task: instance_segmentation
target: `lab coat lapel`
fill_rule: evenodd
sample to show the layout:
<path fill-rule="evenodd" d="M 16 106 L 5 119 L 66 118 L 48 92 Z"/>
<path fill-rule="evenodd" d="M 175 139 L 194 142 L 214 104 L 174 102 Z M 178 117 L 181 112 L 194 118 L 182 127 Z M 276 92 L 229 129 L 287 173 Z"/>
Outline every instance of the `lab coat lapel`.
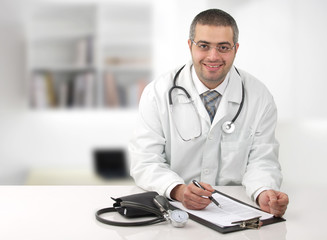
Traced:
<path fill-rule="evenodd" d="M 239 106 L 241 102 L 242 96 L 242 83 L 240 75 L 237 72 L 234 66 L 231 68 L 230 79 L 220 103 L 211 127 L 213 127 L 229 113 L 236 113 Z M 206 109 L 196 89 L 192 80 L 191 72 L 192 60 L 186 64 L 185 69 L 181 72 L 180 77 L 177 81 L 177 84 L 185 88 L 191 96 L 201 118 L 206 120 L 210 124 L 210 119 Z"/>
<path fill-rule="evenodd" d="M 233 66 L 231 70 L 230 79 L 220 103 L 213 121 L 212 126 L 213 127 L 227 115 L 227 113 L 236 113 L 242 99 L 242 83 L 240 75 L 237 72 L 234 66 Z M 230 120 L 232 119 L 227 119 Z"/>
<path fill-rule="evenodd" d="M 192 65 L 193 65 L 192 61 L 191 61 L 186 64 L 185 68 L 186 69 L 181 72 L 181 77 L 177 80 L 178 82 L 177 84 L 185 88 L 191 96 L 192 100 L 193 100 L 199 114 L 202 119 L 204 119 L 210 123 L 210 119 L 206 109 L 194 85 L 194 83 L 192 79 L 191 70 Z"/>

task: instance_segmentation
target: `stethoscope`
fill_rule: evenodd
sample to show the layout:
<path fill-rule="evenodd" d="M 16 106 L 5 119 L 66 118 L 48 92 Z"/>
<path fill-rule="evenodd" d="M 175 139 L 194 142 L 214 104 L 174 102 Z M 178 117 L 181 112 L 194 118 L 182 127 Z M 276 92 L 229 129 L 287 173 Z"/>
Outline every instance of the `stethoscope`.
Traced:
<path fill-rule="evenodd" d="M 242 110 L 244 102 L 244 85 L 242 81 L 242 99 L 240 105 L 236 114 L 232 120 L 231 121 L 227 121 L 223 123 L 222 128 L 223 132 L 230 134 L 234 132 L 235 128 L 235 122 L 239 116 Z M 172 96 L 172 92 L 174 89 L 178 89 L 182 90 L 190 101 L 191 101 L 191 97 L 190 95 L 185 88 L 182 87 L 177 85 L 177 79 L 180 73 L 183 69 L 186 66 L 184 65 L 178 70 L 174 77 L 173 82 L 173 86 L 170 88 L 169 93 L 169 105 L 171 106 L 173 105 Z M 241 76 L 236 67 L 235 69 L 240 76 Z"/>

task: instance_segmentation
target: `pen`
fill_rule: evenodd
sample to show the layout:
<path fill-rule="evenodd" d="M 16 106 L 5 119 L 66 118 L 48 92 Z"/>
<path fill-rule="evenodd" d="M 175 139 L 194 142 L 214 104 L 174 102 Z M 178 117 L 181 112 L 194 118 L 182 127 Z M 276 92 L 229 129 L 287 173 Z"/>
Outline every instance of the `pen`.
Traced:
<path fill-rule="evenodd" d="M 193 181 L 192 180 L 193 184 L 199 188 L 203 189 L 204 191 L 205 189 L 198 181 L 194 180 Z M 208 198 L 216 205 L 221 208 L 221 205 L 211 196 Z"/>

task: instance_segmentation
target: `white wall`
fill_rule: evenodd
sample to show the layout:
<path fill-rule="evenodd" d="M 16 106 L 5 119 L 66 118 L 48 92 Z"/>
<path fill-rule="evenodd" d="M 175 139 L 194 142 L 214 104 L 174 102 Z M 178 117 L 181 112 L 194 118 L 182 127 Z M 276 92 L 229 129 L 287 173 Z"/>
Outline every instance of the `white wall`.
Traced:
<path fill-rule="evenodd" d="M 321 108 L 324 99 L 324 90 L 327 85 L 323 70 L 327 51 L 322 44 L 326 41 L 327 35 L 326 29 L 327 25 L 325 10 L 327 6 L 327 2 L 319 0 L 280 0 L 272 1 L 268 0 L 234 1 L 210 0 L 210 7 L 221 7 L 231 13 L 237 21 L 240 29 L 240 47 L 236 61 L 236 65 L 248 71 L 257 77 L 267 85 L 273 94 L 279 109 L 279 120 L 285 120 L 294 119 L 298 120 L 327 119 L 327 108 Z"/>
<path fill-rule="evenodd" d="M 327 183 L 324 171 L 327 165 L 325 159 L 327 138 L 327 112 L 325 96 L 325 90 L 327 86 L 324 68 L 327 51 L 324 46 L 327 36 L 326 30 L 327 17 L 325 13 L 327 2 L 320 0 L 247 0 L 209 0 L 205 1 L 187 0 L 173 0 L 159 1 L 155 0 L 154 5 L 154 76 L 165 72 L 190 59 L 187 43 L 190 22 L 197 13 L 207 8 L 221 8 L 232 14 L 237 21 L 240 29 L 240 47 L 235 64 L 256 76 L 266 84 L 274 95 L 279 111 L 279 123 L 277 135 L 281 144 L 280 160 L 282 165 L 286 183 Z M 67 113 L 63 112 L 31 112 L 26 108 L 24 78 L 24 42 L 22 14 L 24 8 L 23 1 L 13 1 L 5 0 L 0 2 L 0 166 L 0 184 L 20 183 L 24 172 L 33 167 L 51 167 L 56 166 L 77 167 L 89 167 L 91 162 L 91 150 L 96 147 L 126 146 L 136 119 L 136 112 L 104 111 Z"/>
<path fill-rule="evenodd" d="M 182 65 L 191 58 L 190 56 L 187 42 L 189 34 L 189 26 L 195 15 L 204 10 L 207 9 L 207 1 L 171 0 L 166 1 L 155 1 L 154 8 L 154 75 L 156 76 L 175 68 L 180 65 Z"/>
<path fill-rule="evenodd" d="M 327 7 L 327 2 L 319 0 L 279 0 L 271 1 L 267 0 L 235 1 L 209 0 L 209 7 L 220 7 L 231 13 L 238 23 L 240 31 L 240 47 L 235 64 L 239 67 L 248 71 L 266 84 L 274 96 L 279 112 L 279 122 L 276 134 L 280 142 L 280 160 L 283 169 L 285 182 L 297 184 L 327 184 L 327 179 L 325 175 L 327 150 L 327 119 L 325 93 L 327 86 L 327 78 L 324 71 L 327 49 L 322 46 L 327 37 L 327 17 L 325 11 Z"/>

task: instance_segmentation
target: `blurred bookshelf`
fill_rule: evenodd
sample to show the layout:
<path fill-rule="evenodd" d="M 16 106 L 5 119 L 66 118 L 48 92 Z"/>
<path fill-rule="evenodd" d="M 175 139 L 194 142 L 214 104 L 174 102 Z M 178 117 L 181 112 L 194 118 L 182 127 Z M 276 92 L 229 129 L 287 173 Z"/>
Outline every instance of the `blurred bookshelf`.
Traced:
<path fill-rule="evenodd" d="M 28 104 L 30 109 L 102 109 L 121 108 L 132 109 L 137 107 L 140 96 L 146 84 L 151 80 L 152 74 L 152 6 L 150 1 L 134 2 L 127 2 L 108 1 L 104 3 L 44 3 L 34 6 L 31 10 L 26 22 L 26 69 L 28 92 Z"/>

